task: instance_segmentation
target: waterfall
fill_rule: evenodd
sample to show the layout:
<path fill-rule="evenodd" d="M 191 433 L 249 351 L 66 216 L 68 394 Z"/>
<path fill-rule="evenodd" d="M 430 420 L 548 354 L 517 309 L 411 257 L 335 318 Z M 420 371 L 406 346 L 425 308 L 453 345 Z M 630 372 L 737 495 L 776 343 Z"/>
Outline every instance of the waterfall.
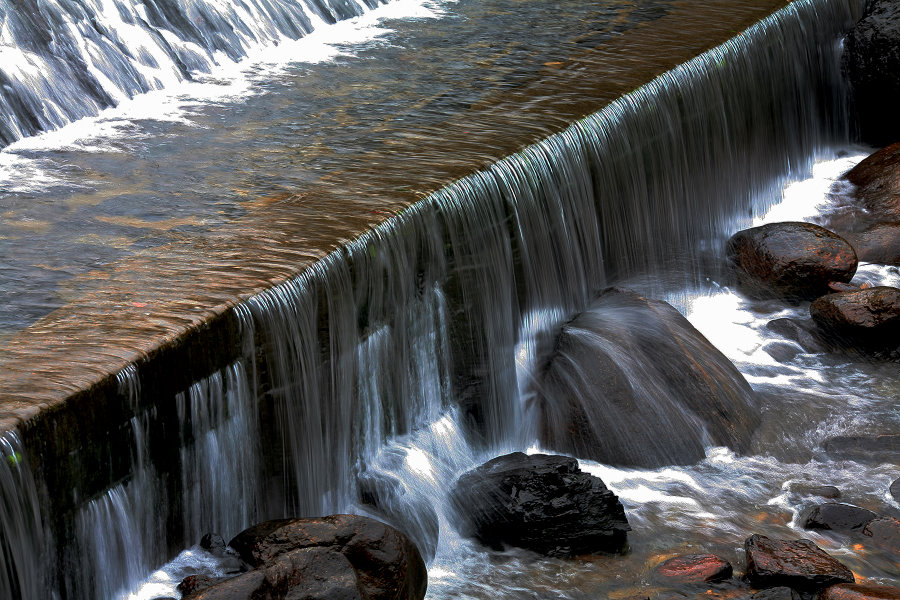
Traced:
<path fill-rule="evenodd" d="M 384 443 L 440 421 L 452 413 L 474 455 L 529 443 L 530 421 L 518 390 L 517 359 L 532 350 L 532 329 L 553 329 L 543 316 L 560 321 L 587 305 L 596 291 L 624 276 L 669 269 L 690 284 L 703 257 L 715 259 L 733 224 L 747 223 L 761 207 L 752 204 L 790 172 L 805 170 L 815 153 L 850 138 L 846 93 L 839 66 L 839 37 L 854 19 L 857 3 L 801 0 L 772 15 L 732 40 L 663 75 L 559 133 L 444 188 L 325 258 L 300 276 L 247 301 L 262 339 L 263 360 L 272 385 L 268 398 L 276 423 L 285 514 L 315 515 L 342 510 L 357 496 L 353 475 L 377 460 Z M 427 536 L 421 524 L 411 524 L 413 537 Z M 367 481 L 361 495 L 366 496 L 381 484 Z M 416 364 L 423 348 L 430 361 Z"/>
<path fill-rule="evenodd" d="M 197 543 L 205 533 L 213 532 L 230 537 L 259 519 L 259 497 L 262 486 L 256 405 L 250 391 L 256 388 L 255 372 L 245 353 L 252 349 L 253 331 L 249 314 L 242 307 L 237 308 L 243 336 L 245 357 L 174 395 L 169 402 L 162 402 L 132 417 L 127 426 L 131 448 L 129 477 L 78 509 L 70 535 L 58 543 L 63 571 L 61 578 L 65 598 L 117 598 L 123 596 L 156 567 L 170 558 L 172 550 Z M 15 549 L 6 565 L 13 565 L 20 581 L 36 569 L 53 571 L 54 559 L 30 549 Z M 139 409 L 142 390 L 137 369 L 130 366 L 117 374 L 120 397 L 133 409 Z M 179 447 L 168 449 L 176 464 L 169 464 L 160 455 L 158 436 L 160 427 L 170 428 L 175 424 Z M 38 510 L 38 504 L 20 490 L 13 498 L 33 512 Z M 42 596 L 24 591 L 17 596 L 17 584 L 2 587 L 13 591 L 9 597 L 31 598 Z M 37 527 L 43 517 L 38 512 L 32 520 L 24 519 L 16 527 Z M 48 536 L 22 534 L 21 539 L 39 543 Z M 177 415 L 177 423 L 166 422 L 165 413 Z M 19 564 L 30 556 L 34 564 Z M 4 527 L 5 532 L 17 529 Z"/>
<path fill-rule="evenodd" d="M 337 512 L 363 504 L 407 532 L 433 554 L 448 520 L 434 494 L 444 493 L 451 478 L 483 456 L 531 443 L 533 430 L 519 388 L 538 336 L 587 306 L 596 292 L 615 280 L 648 271 L 668 273 L 690 283 L 701 260 L 717 257 L 727 233 L 765 208 L 752 202 L 792 170 L 803 170 L 816 152 L 848 139 L 850 123 L 839 65 L 839 38 L 860 8 L 857 0 L 798 0 L 730 40 L 669 72 L 554 135 L 438 191 L 333 252 L 300 275 L 253 296 L 235 309 L 245 329 L 243 358 L 167 400 L 174 410 L 138 414 L 131 422 L 131 476 L 100 497 L 85 502 L 76 516 L 76 540 L 63 549 L 67 598 L 108 598 L 210 529 L 229 537 L 252 519 Z M 247 22 L 218 2 L 144 2 L 142 10 L 121 2 L 103 4 L 103 19 L 89 20 L 86 1 L 41 2 L 41 10 L 14 12 L 2 0 L 2 36 L 15 36 L 23 53 L 12 64 L 53 74 L 40 85 L 56 82 L 51 50 L 62 46 L 64 59 L 79 67 L 59 93 L 73 95 L 73 101 L 51 93 L 41 110 L 6 70 L 0 106 L 17 120 L 0 124 L 0 142 L 48 128 L 165 81 L 162 74 L 146 79 L 148 64 L 176 79 L 212 64 L 217 52 L 240 57 L 248 45 L 306 32 L 303 19 L 344 17 L 360 8 L 344 2 L 312 2 L 301 9 L 273 0 L 240 3 L 241 11 L 256 11 Z M 47 550 L 34 482 L 7 459 L 17 453 L 10 439 L 0 475 L 19 482 L 0 491 L 27 519 L 18 526 L 2 521 L 6 579 L 0 579 L 0 596 L 34 598 L 25 587 Z M 156 476 L 159 457 L 148 426 L 175 412 L 182 447 L 166 449 L 179 457 L 164 481 Z M 109 20 L 145 30 L 146 48 L 124 51 Z M 35 33 L 49 23 L 72 32 L 79 43 L 50 42 Z M 418 467 L 426 482 L 402 481 L 400 463 Z M 122 374 L 124 398 L 141 394 L 132 372 Z M 90 556 L 90 568 L 75 564 L 80 552 Z M 404 497 L 382 497 L 389 487 L 401 490 Z M 164 522 L 178 522 L 177 532 L 157 528 Z M 24 21 L 25 13 L 56 21 Z"/>
<path fill-rule="evenodd" d="M 211 0 L 180 2 L 169 0 L 0 0 L 0 148 L 21 138 L 57 128 L 145 92 L 171 86 L 200 74 L 212 72 L 225 61 L 239 61 L 253 51 L 303 37 L 319 25 L 356 16 L 378 4 L 378 0 L 252 0 L 236 3 Z"/>
<path fill-rule="evenodd" d="M 40 509 L 41 503 L 35 478 L 17 432 L 9 431 L 0 435 L 0 507 L 0 560 L 4 568 L 0 568 L 0 592 L 6 598 L 53 598 L 49 583 L 54 578 L 45 571 L 46 564 L 51 564 L 52 550 L 47 542 L 50 538 L 46 530 L 46 523 Z"/>

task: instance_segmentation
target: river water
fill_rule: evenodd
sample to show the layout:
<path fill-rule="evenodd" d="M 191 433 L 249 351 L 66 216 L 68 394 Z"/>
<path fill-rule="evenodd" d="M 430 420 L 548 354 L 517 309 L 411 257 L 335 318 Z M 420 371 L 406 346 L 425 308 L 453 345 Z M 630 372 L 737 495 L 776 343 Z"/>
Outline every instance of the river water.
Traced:
<path fill-rule="evenodd" d="M 234 297 L 233 273 L 252 271 L 241 318 L 262 332 L 273 371 L 277 439 L 283 443 L 282 490 L 263 494 L 256 441 L 242 445 L 256 431 L 254 372 L 239 361 L 175 398 L 187 441 L 180 455 L 185 547 L 208 528 L 229 536 L 258 518 L 327 511 L 371 512 L 407 531 L 429 557 L 429 598 L 622 598 L 656 591 L 649 569 L 675 552 L 717 552 L 740 568 L 742 542 L 752 532 L 796 538 L 798 511 L 816 500 L 791 485 L 819 483 L 838 486 L 844 501 L 896 516 L 898 507 L 886 492 L 899 464 L 827 458 L 820 445 L 830 435 L 900 433 L 896 365 L 801 351 L 764 329 L 771 318 L 804 315 L 808 306 L 749 303 L 730 291 L 718 251 L 724 238 L 758 219 L 815 218 L 830 181 L 870 149 L 847 147 L 846 116 L 810 86 L 833 86 L 836 40 L 827 27 L 811 59 L 797 30 L 848 18 L 840 2 L 805 2 L 642 89 L 661 59 L 652 51 L 690 4 L 679 2 L 397 2 L 309 34 L 221 68 L 44 135 L 23 138 L 0 151 L 1 327 L 12 354 L 69 320 L 89 333 L 100 323 L 96 353 L 105 359 L 130 343 L 123 329 L 134 319 L 182 321 L 209 298 Z M 455 534 L 445 492 L 456 475 L 500 453 L 536 448 L 528 407 L 518 393 L 531 368 L 530 344 L 585 306 L 593 292 L 614 282 L 672 302 L 732 360 L 759 393 L 762 424 L 747 457 L 714 447 L 698 465 L 640 472 L 581 462 L 620 495 L 633 528 L 628 554 L 552 561 L 521 552 L 489 553 Z M 172 594 L 181 576 L 199 569 L 217 570 L 216 562 L 195 547 L 155 573 L 166 551 L 165 496 L 144 449 L 154 414 L 143 414 L 129 422 L 136 449 L 132 478 L 80 507 L 67 556 L 84 570 L 63 574 L 72 596 L 152 598 Z M 471 351 L 484 361 L 483 413 L 490 444 L 471 444 L 449 377 L 452 291 L 442 287 L 444 247 L 452 247 L 457 268 L 471 277 L 463 295 L 475 335 Z M 374 232 L 316 265 L 311 276 L 257 294 L 259 281 L 278 280 L 294 262 L 320 229 L 347 240 L 395 213 Z M 896 583 L 896 558 L 845 539 L 804 532 L 869 580 Z M 358 502 L 356 476 L 391 482 L 403 497 L 380 513 Z M 690 43 L 720 18 L 763 7 L 705 2 L 713 17 L 684 40 L 686 58 L 708 47 Z M 315 301 L 328 304 L 330 362 L 319 358 Z M 539 146 L 492 164 L 632 90 L 628 96 Z M 154 313 L 156 296 L 180 296 L 180 279 L 201 289 L 166 314 Z M 866 266 L 858 278 L 898 285 L 897 270 Z M 46 357 L 82 369 L 78 352 Z M 120 287 L 122 297 L 96 303 L 99 293 Z M 140 393 L 123 370 L 128 399 Z M 448 185 L 479 166 L 486 172 Z M 519 273 L 511 257 L 526 254 Z M 596 46 L 603 60 L 585 59 Z M 416 198 L 425 206 L 402 212 Z"/>
<path fill-rule="evenodd" d="M 797 520 L 804 509 L 829 500 L 815 494 L 815 487 L 833 486 L 841 490 L 839 501 L 864 507 L 884 516 L 900 516 L 900 506 L 887 490 L 900 473 L 900 456 L 828 456 L 822 445 L 830 436 L 900 434 L 897 364 L 834 353 L 810 353 L 766 328 L 767 323 L 778 318 L 808 319 L 808 304 L 750 301 L 730 289 L 720 273 L 693 287 L 671 287 L 660 273 L 619 283 L 668 301 L 736 365 L 757 392 L 762 422 L 748 454 L 741 456 L 724 447 L 709 447 L 706 459 L 694 465 L 649 470 L 616 468 L 581 459 L 580 468 L 599 477 L 621 498 L 632 530 L 625 555 L 550 559 L 522 551 L 491 552 L 456 534 L 448 484 L 463 472 L 507 451 L 541 452 L 527 426 L 517 441 L 485 453 L 474 449 L 466 441 L 458 411 L 432 406 L 434 418 L 409 435 L 397 437 L 370 451 L 364 472 L 390 478 L 405 496 L 386 517 L 425 544 L 430 557 L 428 599 L 512 599 L 665 597 L 689 597 L 699 593 L 724 599 L 735 592 L 734 584 L 715 584 L 702 587 L 668 587 L 653 577 L 653 566 L 676 554 L 711 552 L 730 560 L 739 576 L 743 568 L 743 541 L 753 533 L 792 539 L 809 538 L 852 569 L 858 582 L 899 585 L 897 555 L 866 543 L 861 537 L 804 530 Z M 837 178 L 872 150 L 864 147 L 844 147 L 820 158 L 809 173 L 772 188 L 757 204 L 768 208 L 746 225 L 789 220 L 813 221 L 830 207 L 830 190 Z M 195 545 L 125 596 L 137 600 L 178 593 L 174 586 L 189 573 L 223 574 L 218 560 Z M 853 282 L 899 286 L 900 269 L 863 263 Z M 518 377 L 523 388 L 531 372 L 526 336 L 520 343 Z M 554 329 L 559 321 L 551 314 L 532 320 L 532 332 Z M 385 514 L 351 502 L 340 510 L 385 518 Z"/>

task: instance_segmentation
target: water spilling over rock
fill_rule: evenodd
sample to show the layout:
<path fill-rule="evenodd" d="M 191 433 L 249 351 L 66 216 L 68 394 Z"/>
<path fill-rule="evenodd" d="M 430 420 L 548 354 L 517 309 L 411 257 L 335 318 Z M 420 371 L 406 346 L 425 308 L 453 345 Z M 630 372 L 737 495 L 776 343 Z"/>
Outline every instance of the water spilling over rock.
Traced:
<path fill-rule="evenodd" d="M 613 288 L 602 293 L 590 307 L 563 326 L 534 382 L 532 392 L 540 417 L 540 438 L 544 447 L 614 465 L 652 467 L 695 462 L 703 457 L 708 445 L 723 445 L 742 451 L 747 448 L 758 420 L 753 391 L 736 368 L 677 311 L 665 302 L 647 299 L 632 291 Z"/>

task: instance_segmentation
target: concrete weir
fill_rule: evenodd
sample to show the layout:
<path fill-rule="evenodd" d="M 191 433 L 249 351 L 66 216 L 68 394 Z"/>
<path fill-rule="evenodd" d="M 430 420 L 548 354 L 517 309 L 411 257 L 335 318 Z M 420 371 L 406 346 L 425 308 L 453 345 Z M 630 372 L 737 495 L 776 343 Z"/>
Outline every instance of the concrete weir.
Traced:
<path fill-rule="evenodd" d="M 246 215 L 222 227 L 215 235 L 152 248 L 118 262 L 80 296 L 30 326 L 3 339 L 0 354 L 0 432 L 18 432 L 61 564 L 73 558 L 64 541 L 73 537 L 76 511 L 111 487 L 134 476 L 135 433 L 129 423 L 135 416 L 149 415 L 149 458 L 168 498 L 166 554 L 190 545 L 179 500 L 183 493 L 178 454 L 183 441 L 176 404 L 176 395 L 243 357 L 253 368 L 262 429 L 274 411 L 271 340 L 264 328 L 251 326 L 247 303 L 324 267 L 337 255 L 348 266 L 344 288 L 356 304 L 359 322 L 352 325 L 357 338 L 372 328 L 366 298 L 374 279 L 361 273 L 359 241 L 404 234 L 426 211 L 435 231 L 413 235 L 411 256 L 396 250 L 391 260 L 406 260 L 411 298 L 422 293 L 414 281 L 435 260 L 443 264 L 431 277 L 444 291 L 456 344 L 474 334 L 463 325 L 471 308 L 458 288 L 467 284 L 456 216 L 446 214 L 439 203 L 441 191 L 547 138 L 570 135 L 572 123 L 584 118 L 623 123 L 596 138 L 610 142 L 610 149 L 594 148 L 609 164 L 588 166 L 595 179 L 583 184 L 594 191 L 600 265 L 588 265 L 588 294 L 617 276 L 665 259 L 673 246 L 663 242 L 681 236 L 685 245 L 724 234 L 709 228 L 747 207 L 732 203 L 710 207 L 712 195 L 742 189 L 744 202 L 758 177 L 775 177 L 845 132 L 797 122 L 835 121 L 841 103 L 819 102 L 824 94 L 811 90 L 809 98 L 781 98 L 782 86 L 835 86 L 819 69 L 824 59 L 810 58 L 800 81 L 787 81 L 796 74 L 795 46 L 809 44 L 810 54 L 830 52 L 857 9 L 856 2 L 713 1 L 669 0 L 657 3 L 659 15 L 628 24 L 619 33 L 560 57 L 538 57 L 519 87 L 491 95 L 437 123 L 402 119 L 381 125 L 377 147 L 344 156 L 340 166 L 294 194 L 258 200 Z M 721 60 L 749 60 L 746 47 L 761 44 L 773 65 L 757 64 L 755 73 L 738 66 L 727 73 L 734 98 L 708 96 L 706 105 L 691 105 L 689 74 L 672 70 L 703 55 L 705 68 Z M 665 214 L 648 229 L 630 204 L 638 194 L 659 196 L 667 185 L 652 172 L 652 164 L 681 165 L 693 172 L 672 198 L 690 197 L 697 205 Z M 282 490 L 269 494 L 259 515 L 269 517 L 301 505 L 288 489 L 293 476 L 281 453 L 283 430 L 263 439 L 264 477 Z M 464 403 L 484 394 L 477 351 L 453 359 L 452 386 Z M 528 244 L 518 241 L 510 255 L 516 313 L 538 303 L 540 283 L 526 283 L 520 272 L 538 268 L 523 264 Z M 311 308 L 326 362 L 335 325 L 328 312 L 336 287 L 319 290 Z M 516 237 L 516 200 L 499 200 L 498 225 L 510 240 Z M 784 25 L 769 18 L 774 12 L 803 24 L 789 26 L 809 39 L 775 39 Z M 654 120 L 666 101 L 680 113 L 682 124 Z M 619 143 L 615 135 L 641 135 L 641 127 L 654 144 Z M 502 420 L 502 411 L 480 407 L 476 418 Z M 760 78 L 770 70 L 778 84 L 760 90 Z M 606 191 L 599 174 L 621 173 Z M 66 596 L 91 595 L 72 583 Z M 669 99 L 652 95 L 682 84 Z M 481 242 L 477 235 L 467 242 L 473 253 Z M 698 210 L 710 226 L 696 224 Z M 655 80 L 656 89 L 639 92 Z M 660 105 L 641 104 L 657 97 Z"/>

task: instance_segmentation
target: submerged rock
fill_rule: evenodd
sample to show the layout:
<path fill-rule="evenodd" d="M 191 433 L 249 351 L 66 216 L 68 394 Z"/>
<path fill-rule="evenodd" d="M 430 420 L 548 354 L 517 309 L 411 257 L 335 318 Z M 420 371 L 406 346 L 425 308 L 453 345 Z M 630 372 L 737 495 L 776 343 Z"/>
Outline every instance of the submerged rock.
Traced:
<path fill-rule="evenodd" d="M 632 291 L 613 288 L 604 291 L 589 308 L 563 327 L 541 369 L 536 374 L 531 393 L 540 410 L 540 442 L 545 448 L 618 466 L 655 467 L 676 464 L 692 464 L 704 458 L 706 443 L 727 446 L 739 452 L 745 451 L 758 421 L 753 390 L 733 365 L 675 309 L 665 302 L 647 299 Z"/>
<path fill-rule="evenodd" d="M 546 555 L 565 556 L 603 552 L 610 553 L 621 552 L 626 542 L 626 534 L 630 529 L 621 503 L 599 478 L 580 471 L 576 459 L 554 455 L 528 455 L 518 452 L 496 458 L 462 475 L 455 484 L 451 498 L 457 509 L 461 534 L 478 539 L 487 546 L 501 548 L 506 545 L 524 548 Z"/>
<path fill-rule="evenodd" d="M 781 298 L 795 300 L 810 300 L 828 292 L 830 282 L 849 282 L 855 274 L 858 262 L 855 250 L 844 238 L 820 226 L 801 222 L 786 222 L 769 224 L 741 231 L 732 236 L 727 242 L 726 252 L 729 263 L 736 275 L 739 289 L 748 296 L 757 299 Z"/>
<path fill-rule="evenodd" d="M 427 571 L 418 550 L 404 535 L 389 526 L 369 518 L 355 515 L 331 515 L 324 518 L 288 519 L 264 522 L 241 532 L 229 543 L 254 570 L 222 582 L 186 597 L 185 600 L 215 600 L 302 598 L 310 600 L 422 600 L 427 586 Z"/>
<path fill-rule="evenodd" d="M 817 496 L 825 498 L 834 499 L 838 498 L 842 495 L 840 491 L 837 487 L 830 485 L 821 485 L 809 483 L 803 483 L 797 482 L 791 484 L 789 489 L 792 493 L 810 496 Z"/>
<path fill-rule="evenodd" d="M 863 529 L 862 533 L 870 544 L 891 553 L 900 559 L 900 520 L 892 517 L 881 517 L 868 522 Z"/>
<path fill-rule="evenodd" d="M 893 142 L 900 138 L 900 114 L 896 111 L 900 101 L 900 6 L 893 0 L 875 0 L 869 4 L 866 15 L 851 31 L 846 38 L 845 47 L 846 66 L 854 91 L 863 138 L 867 142 L 877 145 Z"/>
<path fill-rule="evenodd" d="M 850 569 L 826 553 L 810 540 L 788 540 L 772 538 L 756 534 L 745 540 L 747 567 L 745 576 L 751 585 L 760 588 L 784 586 L 803 591 L 812 591 L 838 583 L 854 583 L 854 577 Z"/>
<path fill-rule="evenodd" d="M 893 498 L 896 502 L 900 503 L 900 478 L 893 481 L 889 489 L 889 492 Z"/>
<path fill-rule="evenodd" d="M 731 578 L 733 573 L 732 565 L 728 561 L 712 554 L 689 554 L 675 557 L 667 560 L 657 566 L 654 572 L 656 577 L 679 583 L 703 583 L 720 581 Z"/>
<path fill-rule="evenodd" d="M 779 318 L 768 322 L 765 326 L 767 330 L 798 343 L 806 353 L 820 353 L 829 351 L 832 347 L 819 330 L 811 319 L 804 320 L 789 318 Z"/>
<path fill-rule="evenodd" d="M 808 509 L 800 516 L 800 521 L 805 529 L 816 529 L 846 532 L 861 530 L 865 525 L 877 517 L 876 513 L 866 509 L 843 503 L 825 503 Z"/>
<path fill-rule="evenodd" d="M 896 600 L 900 599 L 900 588 L 888 585 L 839 584 L 827 588 L 819 594 L 817 600 Z"/>
<path fill-rule="evenodd" d="M 842 460 L 856 460 L 868 462 L 894 461 L 900 454 L 900 435 L 892 434 L 883 434 L 868 436 L 837 436 L 824 440 L 822 446 L 825 452 L 830 458 Z"/>

